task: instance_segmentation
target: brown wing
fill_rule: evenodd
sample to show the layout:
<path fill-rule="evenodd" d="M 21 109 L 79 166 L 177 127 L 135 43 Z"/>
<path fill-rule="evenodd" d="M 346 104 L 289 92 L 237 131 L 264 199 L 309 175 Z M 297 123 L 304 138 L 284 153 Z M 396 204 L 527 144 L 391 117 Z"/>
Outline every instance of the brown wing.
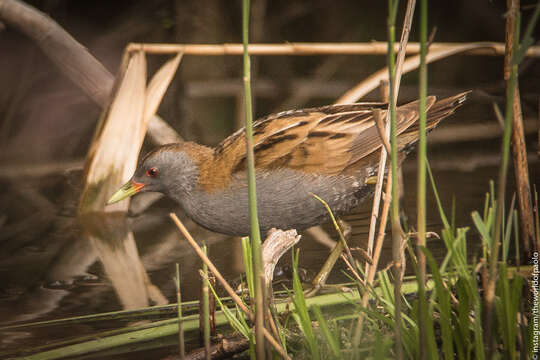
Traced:
<path fill-rule="evenodd" d="M 254 123 L 254 150 L 257 169 L 268 170 L 278 168 L 290 168 L 323 175 L 337 175 L 344 172 L 349 167 L 361 164 L 361 160 L 379 148 L 382 144 L 373 119 L 373 109 L 377 108 L 382 110 L 381 114 L 384 120 L 386 116 L 386 104 L 380 103 L 356 103 L 358 104 L 332 105 L 324 107 L 284 112 L 268 116 Z M 215 149 L 212 161 L 207 162 L 200 167 L 204 175 L 200 179 L 212 179 L 212 183 L 202 184 L 209 190 L 225 187 L 233 174 L 246 171 L 246 150 L 244 129 L 241 129 L 226 139 Z M 418 103 L 410 103 L 398 108 L 397 117 L 397 133 L 402 133 L 418 119 Z M 428 100 L 428 107 L 434 103 L 435 98 L 431 96 Z"/>
<path fill-rule="evenodd" d="M 328 175 L 339 173 L 352 158 L 351 146 L 358 134 L 372 126 L 372 109 L 377 108 L 382 108 L 386 105 L 379 103 L 359 103 L 361 104 L 339 105 L 285 112 L 271 115 L 254 123 L 254 150 L 257 169 L 270 169 L 284 167 Z M 216 163 L 229 168 L 232 174 L 246 170 L 245 141 L 244 129 L 242 129 L 225 140 L 216 149 Z"/>
<path fill-rule="evenodd" d="M 386 119 L 386 104 L 378 103 L 357 103 L 359 104 L 333 105 L 324 107 L 284 112 L 268 116 L 254 123 L 254 148 L 257 168 L 264 170 L 279 168 L 290 168 L 323 175 L 335 175 L 343 173 L 351 173 L 367 164 L 372 164 L 379 160 L 375 151 L 381 147 L 381 141 L 373 119 L 373 108 L 381 109 L 381 116 Z M 200 167 L 200 183 L 208 192 L 226 187 L 235 173 L 243 172 L 246 167 L 246 150 L 244 129 L 241 129 L 223 141 Z M 397 132 L 399 136 L 398 145 L 400 149 L 417 140 L 418 130 L 415 124 L 418 118 L 418 101 L 398 107 L 397 116 Z M 465 101 L 468 91 L 437 102 L 434 96 L 427 97 L 427 130 L 434 128 L 440 120 L 449 115 Z"/>

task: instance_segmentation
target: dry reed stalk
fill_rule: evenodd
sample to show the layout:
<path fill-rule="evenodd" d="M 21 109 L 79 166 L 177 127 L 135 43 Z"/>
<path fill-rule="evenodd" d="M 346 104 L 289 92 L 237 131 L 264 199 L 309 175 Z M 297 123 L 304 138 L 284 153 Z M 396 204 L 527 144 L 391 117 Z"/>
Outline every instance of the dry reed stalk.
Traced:
<path fill-rule="evenodd" d="M 376 245 L 373 250 L 373 239 L 376 222 L 377 212 L 372 211 L 371 224 L 370 222 L 371 245 L 368 245 L 368 255 L 373 254 L 372 258 L 373 264 L 366 267 L 368 277 L 367 281 L 370 286 L 373 282 L 378 264 L 383 243 L 386 225 L 390 208 L 392 181 L 392 172 L 390 167 L 388 167 L 387 181 L 386 186 L 383 206 Z M 407 47 L 408 37 L 412 23 L 412 17 L 414 13 L 415 1 L 408 1 L 406 15 L 405 15 L 402 34 L 399 46 L 400 52 L 397 58 L 396 71 L 395 75 L 396 81 L 391 85 L 395 87 L 391 91 L 394 102 L 397 100 L 401 76 L 406 67 L 407 61 L 404 61 L 405 51 Z M 386 145 L 381 147 L 381 151 L 376 188 L 376 192 L 373 205 L 374 209 L 378 209 L 382 195 L 382 187 L 386 163 L 387 154 L 386 147 L 389 143 L 390 121 L 387 121 L 386 127 L 384 132 L 379 131 L 382 143 Z M 363 327 L 363 315 L 361 314 L 358 319 L 353 342 L 356 345 L 359 341 Z M 368 306 L 369 292 L 365 292 L 362 297 L 362 307 Z M 339 104 L 348 95 L 352 97 L 356 96 L 359 92 L 349 91 L 337 101 Z M 386 77 L 378 80 L 379 85 L 383 81 L 388 81 L 388 67 L 379 72 L 385 71 Z M 352 89 L 358 89 L 363 88 L 363 82 Z M 399 276 L 398 283 L 398 285 L 401 281 L 401 276 Z M 398 329 L 399 335 L 401 329 Z"/>
<path fill-rule="evenodd" d="M 408 46 L 408 41 L 413 19 L 414 11 L 416 3 L 416 0 L 409 0 L 407 3 L 407 7 L 403 25 L 401 37 L 399 45 L 397 52 L 396 67 L 395 72 L 395 79 L 393 92 L 394 96 L 394 102 L 397 103 L 402 73 L 403 73 L 405 54 L 406 56 L 406 50 Z"/>
<path fill-rule="evenodd" d="M 374 195 L 374 199 L 372 207 L 371 213 L 370 224 L 368 234 L 367 253 L 369 257 L 373 256 L 373 246 L 375 238 L 376 226 L 379 213 L 380 200 L 382 193 L 382 182 L 380 182 L 378 177 L 377 180 Z M 374 114 L 374 118 L 378 132 L 387 153 L 390 153 L 390 146 L 387 135 L 385 135 L 386 131 L 380 111 L 376 111 Z M 380 82 L 381 101 L 388 103 L 389 91 L 388 80 L 383 78 Z M 370 265 L 372 264 L 365 263 L 365 273 L 369 273 Z"/>
<path fill-rule="evenodd" d="M 248 51 L 250 55 L 266 55 L 270 56 L 283 55 L 303 56 L 312 55 L 329 55 L 333 54 L 350 55 L 386 55 L 388 48 L 387 42 L 375 42 L 361 43 L 308 43 L 264 44 L 249 44 Z M 130 43 L 127 51 L 136 51 L 140 50 L 152 54 L 171 54 L 182 52 L 187 55 L 217 56 L 232 55 L 242 55 L 242 44 L 233 43 L 217 44 L 204 44 Z M 472 46 L 464 53 L 468 55 L 497 56 L 504 56 L 504 43 L 491 42 L 473 43 L 435 43 L 430 44 L 430 49 L 436 52 L 442 52 L 454 51 L 466 45 Z M 420 50 L 420 43 L 409 43 L 406 49 L 406 54 L 418 54 Z M 525 54 L 530 57 L 540 57 L 540 46 L 531 46 Z M 395 51 L 399 50 L 399 44 L 395 44 Z M 474 44 L 483 44 L 478 47 Z"/>
<path fill-rule="evenodd" d="M 145 55 L 139 52 L 124 56 L 121 75 L 118 83 L 115 87 L 115 95 L 110 107 L 104 112 L 97 126 L 92 143 L 88 152 L 85 167 L 85 185 L 81 198 L 79 209 L 79 213 L 84 213 L 92 211 L 104 211 L 106 202 L 110 195 L 132 175 L 136 167 L 138 155 L 150 120 L 153 116 L 171 81 L 181 60 L 181 54 L 164 64 L 153 77 L 147 87 L 146 84 L 146 64 Z M 107 211 L 126 211 L 130 202 L 121 202 L 107 207 Z M 131 120 L 126 123 L 125 119 Z"/>
<path fill-rule="evenodd" d="M 369 231 L 368 235 L 367 252 L 368 256 L 372 256 L 373 252 L 373 247 L 375 236 L 376 226 L 380 208 L 380 204 L 382 193 L 382 189 L 384 178 L 384 170 L 386 166 L 386 160 L 387 156 L 390 152 L 389 133 L 389 121 L 387 121 L 386 126 L 381 124 L 382 120 L 381 113 L 378 111 L 374 113 L 376 125 L 384 146 L 381 148 L 381 152 L 378 169 L 378 176 L 377 178 L 372 206 Z M 371 265 L 367 263 L 365 265 L 365 272 L 368 273 Z M 376 266 L 376 264 L 372 266 Z"/>
<path fill-rule="evenodd" d="M 507 82 L 506 93 L 506 105 L 504 131 L 501 147 L 501 164 L 499 169 L 496 198 L 497 202 L 495 212 L 494 231 L 494 235 L 490 245 L 489 258 L 489 267 L 487 281 L 484 286 L 484 310 L 482 313 L 486 331 L 484 334 L 484 345 L 486 350 L 487 358 L 491 359 L 495 351 L 495 342 L 492 335 L 494 331 L 493 328 L 495 312 L 494 310 L 496 297 L 495 293 L 497 284 L 498 272 L 499 254 L 501 243 L 504 213 L 504 209 L 508 167 L 510 142 L 511 135 L 514 116 L 514 111 L 515 89 L 517 84 L 518 70 L 518 66 L 519 62 L 515 59 L 517 55 L 516 51 L 519 45 L 519 9 L 514 2 L 510 2 L 507 17 L 515 17 L 517 21 L 513 21 L 513 27 L 506 26 L 506 36 L 507 46 L 513 45 L 514 49 L 512 53 L 512 57 L 509 61 L 510 76 Z"/>
<path fill-rule="evenodd" d="M 378 87 L 381 81 L 385 80 L 388 81 L 388 68 L 386 67 L 371 75 L 341 96 L 335 103 L 338 104 L 344 104 L 356 102 L 359 99 Z M 430 49 L 426 57 L 426 63 L 431 63 L 457 54 L 464 53 L 471 50 L 484 48 L 489 46 L 490 43 L 466 43 L 459 46 L 451 47 L 444 49 L 436 50 Z M 420 55 L 414 55 L 403 62 L 403 74 L 417 69 L 420 64 Z"/>
<path fill-rule="evenodd" d="M 373 284 L 384 242 L 386 224 L 387 224 L 390 207 L 391 197 L 391 189 L 392 183 L 390 166 L 388 172 L 388 177 L 383 198 L 383 207 L 381 213 L 381 218 L 372 258 L 372 266 L 369 267 L 367 274 L 367 284 L 372 285 Z M 358 318 L 353 341 L 354 345 L 358 343 L 363 331 L 363 326 L 364 316 L 361 314 Z M 363 308 L 367 307 L 370 295 L 367 290 L 362 296 L 361 303 Z"/>
<path fill-rule="evenodd" d="M 244 304 L 242 300 L 231 287 L 215 266 L 205 254 L 176 215 L 177 214 L 171 213 L 170 216 L 178 228 L 203 262 L 207 265 L 210 270 L 225 289 L 235 303 L 248 317 L 253 323 L 255 317 L 249 308 Z M 284 359 L 291 359 L 281 346 L 266 329 L 263 328 L 265 338 Z"/>
<path fill-rule="evenodd" d="M 127 210 L 128 202 L 121 203 L 105 208 L 105 203 L 114 190 L 122 184 L 135 170 L 138 155 L 148 124 L 163 96 L 169 83 L 175 72 L 180 60 L 179 55 L 164 65 L 151 80 L 150 85 L 146 86 L 146 66 L 145 55 L 139 52 L 124 57 L 123 67 L 115 88 L 114 99 L 102 115 L 97 127 L 86 159 L 84 185 L 79 206 L 79 219 L 84 228 L 86 236 L 100 258 L 124 308 L 134 308 L 148 306 L 148 297 L 159 303 L 167 302 L 159 290 L 150 282 L 140 259 L 134 240 L 133 234 L 127 226 L 125 217 L 118 214 Z"/>
<path fill-rule="evenodd" d="M 143 117 L 146 86 L 146 59 L 143 53 L 139 52 L 130 57 L 128 61 L 123 62 L 115 96 L 110 106 L 102 115 L 97 125 L 93 140 L 87 155 L 85 167 L 85 187 L 82 193 L 79 208 L 80 213 L 95 211 L 103 211 L 108 198 L 135 170 L 138 154 L 146 128 L 147 124 Z M 127 211 L 128 202 L 121 202 L 108 207 L 108 211 Z M 123 122 L 125 118 L 130 119 L 128 123 Z"/>
<path fill-rule="evenodd" d="M 391 151 L 390 155 L 392 174 L 391 226 L 392 228 L 392 251 L 394 282 L 394 333 L 395 339 L 394 348 L 397 360 L 401 360 L 403 356 L 402 316 L 401 311 L 402 304 L 401 291 L 403 272 L 405 267 L 402 246 L 402 232 L 399 214 L 399 190 L 397 182 L 398 167 L 397 152 L 396 113 L 396 105 L 398 96 L 406 45 L 410 31 L 415 4 L 415 0 L 409 0 L 403 26 L 399 50 L 396 61 L 394 57 L 393 44 L 395 36 L 395 21 L 397 9 L 397 1 L 389 0 L 388 41 L 389 46 L 388 57 L 389 71 L 388 75 L 389 79 L 389 86 L 388 123 L 390 126 L 390 137 Z M 377 179 L 382 182 L 382 177 Z"/>
<path fill-rule="evenodd" d="M 516 84 L 514 93 L 513 106 L 512 145 L 512 150 L 514 166 L 514 172 L 517 190 L 517 195 L 521 233 L 520 231 L 521 239 L 520 249 L 528 258 L 530 255 L 531 247 L 534 237 L 534 224 L 532 206 L 531 192 L 529 180 L 529 173 L 522 112 L 521 106 L 519 86 L 519 80 L 516 79 Z M 516 14 L 520 6 L 520 0 L 507 0 L 507 7 L 509 10 L 506 20 L 506 50 L 504 66 L 504 77 L 508 87 L 511 71 L 511 61 L 513 54 L 513 30 L 515 26 Z"/>

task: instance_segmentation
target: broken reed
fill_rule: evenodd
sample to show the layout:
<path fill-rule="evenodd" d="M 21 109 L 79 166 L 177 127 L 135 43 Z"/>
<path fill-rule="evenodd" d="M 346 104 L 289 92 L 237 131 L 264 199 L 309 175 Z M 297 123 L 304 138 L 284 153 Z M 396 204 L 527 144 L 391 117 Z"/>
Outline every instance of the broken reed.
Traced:
<path fill-rule="evenodd" d="M 396 358 L 400 360 L 403 358 L 401 325 L 401 261 L 401 228 L 399 216 L 399 199 L 397 179 L 397 150 L 396 101 L 394 94 L 397 89 L 393 86 L 396 80 L 395 75 L 395 54 L 394 50 L 395 34 L 395 22 L 399 1 L 388 0 L 388 21 L 387 25 L 388 39 L 388 54 L 389 84 L 389 99 L 388 116 L 391 126 L 390 138 L 391 152 L 390 156 L 391 162 L 392 191 L 391 212 L 392 236 L 392 252 L 394 280 L 394 317 L 395 321 L 394 325 L 395 346 Z"/>

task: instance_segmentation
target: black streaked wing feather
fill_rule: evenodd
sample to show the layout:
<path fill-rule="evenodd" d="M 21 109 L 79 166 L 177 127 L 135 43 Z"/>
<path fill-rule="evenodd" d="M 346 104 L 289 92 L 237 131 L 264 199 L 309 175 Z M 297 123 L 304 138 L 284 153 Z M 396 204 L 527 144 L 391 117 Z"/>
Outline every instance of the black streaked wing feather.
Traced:
<path fill-rule="evenodd" d="M 301 170 L 308 173 L 317 173 L 323 175 L 335 175 L 358 168 L 364 158 L 380 148 L 381 141 L 373 119 L 373 108 L 381 108 L 381 116 L 386 119 L 386 103 L 359 103 L 357 104 L 333 105 L 323 107 L 289 111 L 270 115 L 254 123 L 254 147 L 257 169 L 268 170 L 278 168 L 288 168 Z M 246 170 L 244 129 L 241 129 L 222 142 L 214 151 L 215 165 L 228 168 L 232 174 Z M 418 101 L 399 106 L 396 117 L 397 123 L 397 134 L 414 141 L 415 134 L 407 129 L 413 127 L 418 118 Z M 461 103 L 465 95 L 461 94 L 448 100 L 442 99 L 442 105 L 435 103 L 436 98 L 432 96 L 427 99 L 428 116 L 433 119 L 428 123 L 428 127 L 434 127 L 438 121 L 450 114 L 457 101 Z"/>
<path fill-rule="evenodd" d="M 264 169 L 270 169 L 286 167 L 316 173 L 329 175 L 336 174 L 342 171 L 351 158 L 350 147 L 358 133 L 368 128 L 372 121 L 371 117 L 373 108 L 381 108 L 386 105 L 379 103 L 361 103 L 345 105 L 333 105 L 317 108 L 292 111 L 271 115 L 258 121 L 254 125 L 254 148 L 257 168 Z M 242 154 L 234 162 L 233 173 L 244 170 L 246 165 L 245 160 L 245 152 L 240 152 L 240 146 L 245 147 L 244 133 L 243 128 L 224 141 L 216 150 L 216 154 L 222 154 L 231 152 L 233 148 L 238 149 L 234 152 Z"/>

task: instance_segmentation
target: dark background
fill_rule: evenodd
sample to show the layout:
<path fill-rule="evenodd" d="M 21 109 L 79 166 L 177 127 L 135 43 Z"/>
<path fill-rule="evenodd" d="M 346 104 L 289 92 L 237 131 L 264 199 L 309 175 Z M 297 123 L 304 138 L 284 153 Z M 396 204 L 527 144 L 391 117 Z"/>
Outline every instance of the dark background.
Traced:
<path fill-rule="evenodd" d="M 0 163 L 7 165 L 14 161 L 35 162 L 80 158 L 85 155 L 100 109 L 56 69 L 33 43 L 15 30 L 7 28 L 0 32 L 0 81 L 3 85 L 0 95 Z M 48 14 L 84 45 L 114 74 L 117 70 L 124 46 L 130 42 L 222 43 L 241 42 L 241 1 L 34 1 L 30 3 Z M 386 1 L 345 1 L 252 1 L 251 41 L 275 43 L 292 42 L 358 42 L 386 40 Z M 186 138 L 214 145 L 234 129 L 234 98 L 212 95 L 212 84 L 205 85 L 204 81 L 215 80 L 239 85 L 241 77 L 241 56 L 211 57 L 186 56 L 158 114 L 170 123 Z M 352 85 L 385 65 L 385 56 L 268 56 L 253 58 L 253 80 L 272 80 L 273 91 L 256 100 L 256 115 L 261 116 L 267 113 L 292 107 L 330 103 L 342 93 L 336 91 L 333 96 L 295 99 L 298 90 L 293 83 L 298 79 L 329 81 Z M 437 27 L 436 42 L 504 41 L 505 1 L 463 1 L 430 1 L 429 28 Z M 449 93 L 464 89 L 477 89 L 476 96 L 498 100 L 505 93 L 502 84 L 502 57 L 456 56 L 430 65 L 429 72 L 430 93 Z M 521 82 L 523 97 L 530 102 L 531 110 L 537 108 L 539 68 L 532 60 L 525 64 Z M 414 98 L 417 93 L 416 89 L 405 86 L 402 91 L 402 101 Z M 418 74 L 412 73 L 404 77 L 403 84 L 415 86 Z M 149 64 L 159 64 L 164 57 L 149 56 Z M 192 96 L 192 82 L 197 82 L 200 96 Z M 417 26 L 413 26 L 410 41 L 417 41 Z M 403 14 L 402 8 L 398 18 L 398 35 Z M 524 11 L 524 24 L 532 11 Z M 523 8 L 534 1 L 522 1 Z M 375 91 L 368 99 L 378 99 Z"/>

